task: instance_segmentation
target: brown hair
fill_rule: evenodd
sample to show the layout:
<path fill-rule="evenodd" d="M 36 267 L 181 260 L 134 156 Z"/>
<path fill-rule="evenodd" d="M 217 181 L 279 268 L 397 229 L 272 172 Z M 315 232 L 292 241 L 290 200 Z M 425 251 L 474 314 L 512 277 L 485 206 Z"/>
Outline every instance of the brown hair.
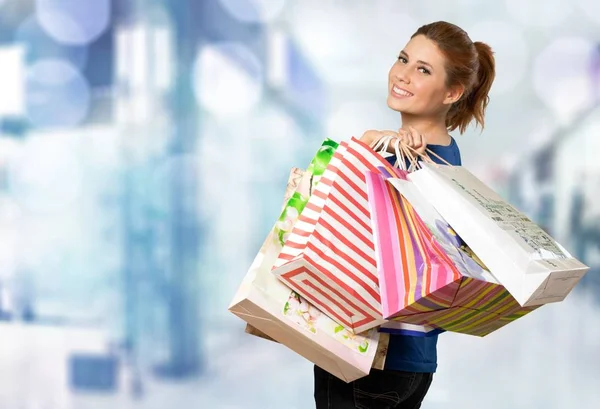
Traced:
<path fill-rule="evenodd" d="M 473 119 L 483 128 L 485 111 L 489 102 L 489 92 L 495 77 L 495 62 L 492 50 L 487 44 L 480 42 L 473 42 L 465 31 L 453 24 L 441 21 L 421 26 L 412 37 L 422 35 L 434 42 L 445 56 L 446 61 L 447 87 L 459 85 L 464 87 L 464 93 L 458 101 L 453 104 L 448 113 L 446 120 L 446 125 L 450 132 L 458 128 L 462 135 Z"/>

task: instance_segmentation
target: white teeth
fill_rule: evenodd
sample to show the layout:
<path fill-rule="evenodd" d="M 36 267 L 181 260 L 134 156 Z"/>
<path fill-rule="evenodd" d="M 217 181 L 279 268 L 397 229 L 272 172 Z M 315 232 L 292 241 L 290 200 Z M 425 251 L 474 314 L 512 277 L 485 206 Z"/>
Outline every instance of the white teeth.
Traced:
<path fill-rule="evenodd" d="M 412 94 L 399 88 L 395 86 L 394 85 L 393 90 L 394 92 L 400 95 L 405 96 L 412 96 Z"/>

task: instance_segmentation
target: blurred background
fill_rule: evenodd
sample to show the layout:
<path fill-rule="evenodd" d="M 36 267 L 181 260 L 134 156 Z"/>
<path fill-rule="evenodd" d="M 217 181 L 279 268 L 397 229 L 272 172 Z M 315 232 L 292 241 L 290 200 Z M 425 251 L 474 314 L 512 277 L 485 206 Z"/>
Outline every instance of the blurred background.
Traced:
<path fill-rule="evenodd" d="M 167 408 L 312 408 L 312 364 L 281 346 L 244 334 L 244 323 L 226 309 L 279 211 L 290 166 L 305 167 L 325 137 L 342 140 L 370 129 L 396 129 L 400 116 L 386 108 L 387 72 L 412 33 L 422 24 L 442 19 L 462 26 L 474 40 L 488 42 L 496 52 L 497 75 L 483 133 L 475 129 L 457 137 L 465 166 L 544 227 L 592 269 L 564 303 L 546 306 L 483 339 L 446 333 L 439 337 L 439 370 L 422 408 L 596 408 L 600 392 L 600 206 L 597 199 L 600 183 L 600 3 L 594 0 L 411 1 L 379 0 L 0 0 L 0 409 Z"/>

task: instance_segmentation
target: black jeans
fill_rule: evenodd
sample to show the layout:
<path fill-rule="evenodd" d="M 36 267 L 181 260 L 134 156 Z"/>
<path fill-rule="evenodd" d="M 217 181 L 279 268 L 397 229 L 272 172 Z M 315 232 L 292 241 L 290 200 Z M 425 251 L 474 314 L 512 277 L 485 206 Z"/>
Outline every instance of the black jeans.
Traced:
<path fill-rule="evenodd" d="M 419 373 L 396 371 L 384 371 L 372 369 L 369 375 L 349 383 L 344 382 L 315 365 L 314 372 L 315 387 L 314 394 L 317 409 L 417 409 L 421 407 L 421 403 L 430 387 L 433 377 L 433 373 Z"/>

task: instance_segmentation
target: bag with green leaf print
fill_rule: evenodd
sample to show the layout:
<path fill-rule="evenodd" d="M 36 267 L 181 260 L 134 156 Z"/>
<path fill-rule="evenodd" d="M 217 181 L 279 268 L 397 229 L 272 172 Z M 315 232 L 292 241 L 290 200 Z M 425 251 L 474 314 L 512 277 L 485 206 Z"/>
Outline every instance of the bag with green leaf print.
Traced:
<path fill-rule="evenodd" d="M 375 328 L 363 334 L 353 334 L 328 317 L 295 293 L 273 275 L 270 271 L 286 239 L 307 202 L 314 187 L 318 182 L 338 146 L 333 140 L 325 140 L 305 173 L 295 168 L 290 175 L 286 193 L 286 203 L 279 218 L 265 241 L 244 279 L 228 309 L 249 324 L 248 332 L 262 335 L 284 345 L 344 381 L 349 382 L 367 375 L 372 367 L 382 369 L 387 349 L 388 335 L 379 333 Z"/>

